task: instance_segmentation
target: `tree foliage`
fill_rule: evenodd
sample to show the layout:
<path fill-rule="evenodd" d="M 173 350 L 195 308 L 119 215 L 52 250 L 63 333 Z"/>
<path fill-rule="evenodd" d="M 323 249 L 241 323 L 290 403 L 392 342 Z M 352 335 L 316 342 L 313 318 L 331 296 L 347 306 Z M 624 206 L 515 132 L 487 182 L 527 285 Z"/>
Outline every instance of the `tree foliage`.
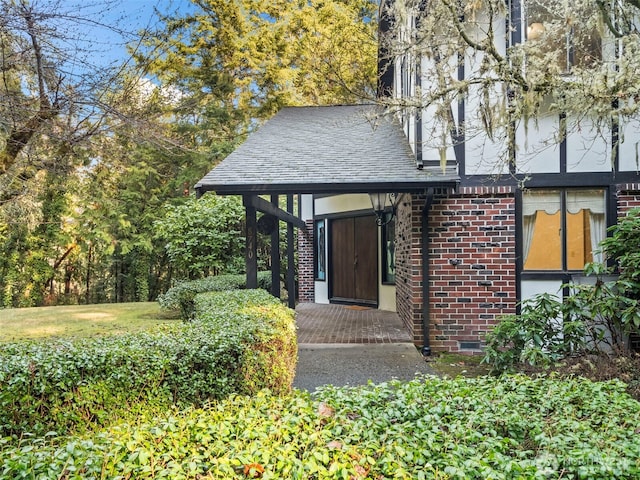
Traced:
<path fill-rule="evenodd" d="M 195 0 L 185 15 L 158 11 L 159 28 L 127 33 L 116 15 L 123 0 L 75 3 L 56 0 L 0 0 L 0 306 L 26 306 L 47 303 L 149 300 L 168 288 L 176 276 L 201 275 L 183 263 L 173 264 L 162 239 L 156 235 L 156 222 L 168 211 L 182 204 L 192 185 L 240 142 L 246 133 L 284 104 L 354 102 L 374 91 L 377 3 L 368 0 L 307 2 L 253 0 L 217 1 Z M 86 33 L 88 28 L 100 28 L 130 43 L 131 58 L 114 64 L 98 64 L 102 43 Z M 218 257 L 207 269 L 233 269 Z"/>
<path fill-rule="evenodd" d="M 64 301 L 79 301 L 81 287 L 87 287 L 84 297 L 87 301 L 109 298 L 108 294 L 101 297 L 89 295 L 90 273 L 96 266 L 96 259 L 105 260 L 115 252 L 115 225 L 124 226 L 129 221 L 116 209 L 105 209 L 108 215 L 90 217 L 103 203 L 96 199 L 106 190 L 113 193 L 129 159 L 128 152 L 114 151 L 113 144 L 123 145 L 125 135 L 139 144 L 152 142 L 159 147 L 173 144 L 169 130 L 156 120 L 164 113 L 148 108 L 154 99 L 142 91 L 138 74 L 124 64 L 99 63 L 101 44 L 93 37 L 87 37 L 85 29 L 100 30 L 119 35 L 123 42 L 135 38 L 117 24 L 107 25 L 104 19 L 118 7 L 119 0 L 75 4 L 58 0 L 18 1 L 2 0 L 0 4 L 0 162 L 0 231 L 4 231 L 0 245 L 0 284 L 3 306 L 19 306 Z M 103 257 L 95 250 L 99 243 L 105 244 Z M 108 292 L 108 285 L 96 285 L 99 292 Z"/>
<path fill-rule="evenodd" d="M 418 58 L 425 59 L 420 64 L 422 78 L 430 79 L 405 98 L 388 100 L 391 108 L 424 109 L 433 127 L 432 135 L 423 141 L 442 152 L 462 139 L 481 135 L 497 145 L 502 153 L 501 165 L 512 161 L 512 156 L 519 147 L 516 141 L 516 129 L 535 128 L 539 119 L 550 116 L 562 116 L 563 120 L 554 132 L 542 140 L 554 143 L 570 131 L 580 131 L 593 137 L 610 136 L 612 125 L 630 125 L 637 128 L 640 85 L 637 72 L 640 68 L 640 37 L 637 26 L 640 10 L 637 0 L 580 0 L 569 2 L 555 2 L 547 0 L 528 0 L 519 14 L 509 13 L 509 3 L 502 0 L 479 0 L 475 1 L 439 0 L 424 2 L 413 0 L 387 1 L 383 13 L 393 26 L 381 43 L 391 59 L 397 57 L 409 63 Z M 532 23 L 528 34 L 524 31 L 518 15 L 527 15 L 526 8 L 543 10 L 546 17 L 545 25 Z M 461 98 L 478 107 L 463 120 L 454 114 Z M 512 38 L 518 31 L 522 38 L 516 42 Z"/>
<path fill-rule="evenodd" d="M 232 260 L 241 258 L 244 247 L 244 241 L 242 220 L 244 211 L 239 196 L 224 197 L 207 194 L 200 199 L 192 197 L 182 205 L 168 206 L 166 215 L 155 222 L 157 236 L 165 242 L 165 249 L 175 268 L 185 273 L 190 278 L 199 278 L 214 273 L 229 272 L 235 266 Z"/>
<path fill-rule="evenodd" d="M 175 86 L 182 94 L 179 110 L 193 112 L 197 105 L 211 118 L 217 118 L 220 131 L 206 130 L 202 132 L 233 139 L 247 127 L 249 121 L 267 117 L 284 105 L 352 102 L 371 97 L 375 90 L 376 74 L 376 55 L 377 3 L 370 0 L 300 2 L 288 0 L 269 1 L 259 0 L 194 0 L 195 12 L 183 17 L 164 17 L 164 30 L 148 36 L 147 50 L 136 57 L 167 84 Z"/>

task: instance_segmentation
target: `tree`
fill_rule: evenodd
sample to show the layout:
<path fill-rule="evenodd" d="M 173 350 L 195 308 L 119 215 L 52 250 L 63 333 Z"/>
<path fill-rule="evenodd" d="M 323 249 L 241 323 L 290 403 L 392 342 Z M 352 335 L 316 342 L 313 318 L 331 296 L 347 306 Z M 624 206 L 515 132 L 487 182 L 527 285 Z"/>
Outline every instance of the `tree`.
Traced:
<path fill-rule="evenodd" d="M 199 155 L 207 169 L 230 153 L 249 131 L 284 105 L 350 103 L 371 100 L 376 92 L 377 2 L 368 0 L 298 2 L 289 0 L 194 0 L 195 10 L 187 16 L 163 17 L 164 29 L 146 35 L 146 50 L 140 50 L 135 59 L 146 66 L 165 89 L 172 89 L 175 102 L 167 108 L 178 135 L 188 139 L 194 155 Z M 208 267 L 220 272 L 234 264 L 234 254 L 225 259 L 215 256 L 189 267 L 188 260 L 209 255 L 204 253 L 181 252 L 187 234 L 183 230 L 168 247 L 170 257 L 179 270 L 195 276 Z M 183 216 L 200 216 L 198 204 L 190 202 L 185 206 L 169 207 L 170 217 L 177 221 L 171 208 L 179 208 Z M 196 233 L 188 242 L 207 240 Z M 164 229 L 172 226 L 162 219 L 158 224 Z M 198 178 L 192 178 L 188 185 L 193 185 Z"/>
<path fill-rule="evenodd" d="M 243 215 L 243 207 L 238 197 L 221 197 L 206 193 L 199 201 L 193 196 L 184 204 L 176 206 L 169 206 L 165 217 L 155 222 L 158 238 L 164 241 L 166 251 L 175 268 L 189 278 L 199 278 L 216 273 L 235 273 L 234 268 L 242 257 L 244 243 L 242 219 Z"/>
<path fill-rule="evenodd" d="M 371 0 L 298 2 L 289 0 L 192 0 L 197 9 L 191 14 L 181 17 L 164 17 L 164 30 L 147 35 L 147 49 L 136 56 L 166 85 L 171 85 L 180 91 L 181 100 L 176 112 L 192 124 L 201 126 L 200 137 L 237 142 L 256 119 L 266 118 L 285 105 L 351 102 L 371 97 L 376 89 L 376 29 L 377 3 Z"/>
<path fill-rule="evenodd" d="M 79 268 L 86 239 L 76 216 L 92 209 L 82 205 L 87 199 L 78 198 L 83 185 L 92 178 L 91 172 L 108 154 L 109 139 L 126 134 L 139 140 L 163 138 L 162 146 L 173 144 L 170 136 L 160 136 L 169 131 L 150 127 L 158 116 L 142 105 L 131 105 L 132 93 L 140 89 L 139 75 L 120 64 L 96 64 L 101 49 L 86 33 L 87 27 L 113 33 L 128 42 L 136 36 L 104 22 L 107 14 L 117 9 L 120 0 L 76 4 L 59 0 L 0 0 L 0 229 L 3 233 L 0 237 L 0 284 L 4 306 L 41 304 L 60 292 L 56 285 L 63 281 L 65 294 L 71 294 L 71 283 L 83 268 Z M 95 194 L 98 190 L 86 190 L 88 200 Z"/>
<path fill-rule="evenodd" d="M 311 2 L 240 0 L 195 0 L 191 15 L 161 15 L 164 29 L 139 35 L 123 31 L 118 24 L 109 25 L 105 13 L 117 11 L 121 0 L 75 3 L 62 0 L 0 0 L 0 288 L 3 306 L 27 306 L 47 303 L 151 300 L 171 282 L 172 277 L 189 273 L 172 265 L 161 238 L 155 236 L 156 221 L 168 210 L 182 206 L 190 189 L 217 161 L 228 155 L 249 130 L 284 104 L 356 101 L 372 93 L 375 85 L 375 2 L 367 0 Z M 87 26 L 104 28 L 128 41 L 137 63 L 96 65 L 94 61 L 100 47 L 86 34 Z"/>
<path fill-rule="evenodd" d="M 479 0 L 475 1 L 439 0 L 425 2 L 416 0 L 385 2 L 382 15 L 391 22 L 392 27 L 382 40 L 382 50 L 388 52 L 390 59 L 398 57 L 408 62 L 421 57 L 421 78 L 428 78 L 414 94 L 399 100 L 389 98 L 388 105 L 393 109 L 421 109 L 433 121 L 432 137 L 424 139 L 426 145 L 439 149 L 443 163 L 446 149 L 459 142 L 463 134 L 467 138 L 481 135 L 498 145 L 502 155 L 496 167 L 512 162 L 517 147 L 515 131 L 519 128 L 534 128 L 538 119 L 551 115 L 563 116 L 563 121 L 548 140 L 553 142 L 573 130 L 590 131 L 595 138 L 610 131 L 612 124 L 637 124 L 640 87 L 637 73 L 640 68 L 640 38 L 636 24 L 640 9 L 637 0 L 579 0 L 571 2 L 556 2 L 549 0 L 527 0 L 526 16 L 536 12 L 545 18 L 545 25 L 529 17 L 528 39 L 505 46 L 513 31 L 520 28 L 519 19 L 509 17 L 508 3 L 503 0 Z M 475 113 L 461 121 L 454 113 L 459 98 L 476 105 Z M 505 17 L 511 20 L 505 31 Z"/>

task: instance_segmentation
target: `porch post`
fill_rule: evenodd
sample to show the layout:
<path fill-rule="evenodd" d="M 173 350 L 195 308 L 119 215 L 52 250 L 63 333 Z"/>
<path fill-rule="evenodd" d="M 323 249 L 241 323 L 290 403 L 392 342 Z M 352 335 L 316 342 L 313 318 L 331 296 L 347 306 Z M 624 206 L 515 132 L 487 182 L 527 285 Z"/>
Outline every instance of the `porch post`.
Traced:
<path fill-rule="evenodd" d="M 274 230 L 271 234 L 271 292 L 274 297 L 279 298 L 281 297 L 280 281 L 280 272 L 281 268 L 280 261 L 279 228 L 279 219 L 276 218 L 276 225 Z M 271 203 L 277 208 L 279 205 L 279 197 L 276 193 L 271 196 Z"/>
<path fill-rule="evenodd" d="M 288 304 L 289 308 L 295 309 L 296 301 L 295 274 L 294 238 L 294 225 L 288 221 L 287 226 L 287 274 L 286 278 L 288 295 Z M 293 214 L 294 209 L 293 204 L 293 194 L 287 194 L 287 212 Z"/>
<path fill-rule="evenodd" d="M 246 289 L 255 289 L 258 287 L 257 282 L 257 219 L 256 208 L 250 204 L 248 196 L 244 196 L 243 199 L 245 205 L 246 227 L 246 245 L 245 252 L 246 274 Z"/>

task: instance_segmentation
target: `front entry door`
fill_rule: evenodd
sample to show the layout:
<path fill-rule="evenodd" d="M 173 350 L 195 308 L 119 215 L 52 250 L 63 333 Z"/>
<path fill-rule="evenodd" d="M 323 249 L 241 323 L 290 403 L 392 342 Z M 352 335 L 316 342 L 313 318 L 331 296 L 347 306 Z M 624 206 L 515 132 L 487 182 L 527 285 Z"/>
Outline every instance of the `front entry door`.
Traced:
<path fill-rule="evenodd" d="M 372 305 L 377 305 L 378 298 L 377 263 L 377 225 L 373 216 L 362 216 L 332 220 L 331 225 L 331 274 L 330 278 L 331 302 L 345 302 Z"/>

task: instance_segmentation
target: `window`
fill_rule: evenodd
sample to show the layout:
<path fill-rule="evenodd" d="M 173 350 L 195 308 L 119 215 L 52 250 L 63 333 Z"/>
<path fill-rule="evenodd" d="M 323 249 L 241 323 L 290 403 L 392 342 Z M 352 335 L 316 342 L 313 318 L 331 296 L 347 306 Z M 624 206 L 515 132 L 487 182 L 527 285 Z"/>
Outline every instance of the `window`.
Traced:
<path fill-rule="evenodd" d="M 382 228 L 382 283 L 389 284 L 395 284 L 395 218 L 392 218 L 392 212 L 386 212 L 384 219 L 385 224 Z"/>
<path fill-rule="evenodd" d="M 582 270 L 587 262 L 602 261 L 601 256 L 593 252 L 606 235 L 605 206 L 605 192 L 601 189 L 585 190 L 572 189 L 568 190 L 529 190 L 523 193 L 522 235 L 523 271 L 551 271 Z"/>
<path fill-rule="evenodd" d="M 326 223 L 324 219 L 315 221 L 315 279 L 321 281 L 326 281 L 326 226 L 325 228 Z"/>
<path fill-rule="evenodd" d="M 546 62 L 550 61 L 556 63 L 562 72 L 570 72 L 572 65 L 584 68 L 591 66 L 602 59 L 602 41 L 595 22 L 596 14 L 592 7 L 581 7 L 573 3 L 569 8 L 566 3 L 554 0 L 526 0 L 526 41 L 532 43 L 531 53 Z M 577 17 L 579 21 L 572 21 L 573 17 Z M 572 16 L 568 15 L 570 9 Z"/>

